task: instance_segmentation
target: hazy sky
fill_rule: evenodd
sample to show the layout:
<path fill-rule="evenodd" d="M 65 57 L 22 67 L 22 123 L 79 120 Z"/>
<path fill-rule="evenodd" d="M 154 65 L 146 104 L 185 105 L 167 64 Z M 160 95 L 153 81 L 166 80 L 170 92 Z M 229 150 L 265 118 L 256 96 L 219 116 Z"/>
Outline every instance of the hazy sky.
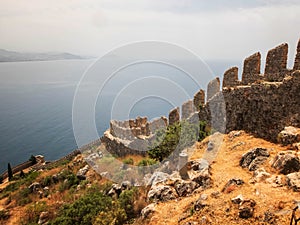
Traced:
<path fill-rule="evenodd" d="M 283 42 L 288 42 L 290 46 L 290 61 L 294 55 L 297 42 L 300 37 L 300 0 L 230 0 L 226 1 L 218 0 L 213 1 L 203 0 L 25 0 L 0 0 L 0 47 L 9 50 L 38 52 L 53 51 L 63 51 L 80 54 L 99 56 L 112 49 L 133 41 L 154 40 L 170 42 L 187 48 L 193 51 L 204 59 L 241 59 L 258 50 L 265 56 L 267 50 Z"/>

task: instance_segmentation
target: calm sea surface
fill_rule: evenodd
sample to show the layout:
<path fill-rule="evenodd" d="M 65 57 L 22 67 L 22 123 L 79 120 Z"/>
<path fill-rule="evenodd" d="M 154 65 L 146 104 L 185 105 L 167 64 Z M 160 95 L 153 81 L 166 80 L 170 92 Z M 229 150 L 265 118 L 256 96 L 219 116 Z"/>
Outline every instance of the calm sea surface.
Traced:
<path fill-rule="evenodd" d="M 8 162 L 15 165 L 29 159 L 30 156 L 40 154 L 45 156 L 46 160 L 55 160 L 65 155 L 78 147 L 74 137 L 72 123 L 72 107 L 75 90 L 78 83 L 85 71 L 91 64 L 95 60 L 67 60 L 64 61 L 0 63 L 0 172 L 3 172 L 7 167 Z M 132 81 L 137 79 L 140 75 L 141 71 L 155 71 L 151 74 L 150 72 L 146 76 L 166 74 L 167 77 L 176 82 L 192 96 L 200 87 L 188 79 L 178 71 L 170 71 L 170 68 L 157 68 L 151 64 L 147 64 L 142 67 L 129 68 L 123 71 L 106 85 L 101 94 L 101 100 L 97 101 L 96 106 L 95 120 L 99 136 L 108 128 L 111 113 L 110 108 L 113 106 L 114 100 L 121 89 Z M 167 115 L 168 111 L 174 107 L 165 99 L 159 97 L 161 96 L 148 96 L 133 104 L 128 116 L 133 117 L 140 115 L 147 115 L 150 119 L 162 115 Z M 231 63 L 216 63 L 210 65 L 215 74 L 220 74 Z M 147 87 L 136 85 L 131 91 L 123 92 L 127 95 L 137 95 Z M 123 114 L 114 113 L 115 119 L 126 119 Z M 160 86 L 155 83 L 149 82 L 147 86 L 150 87 Z M 124 98 L 121 103 L 125 105 L 131 104 Z M 212 77 L 203 80 L 204 86 Z M 172 92 L 172 90 L 163 90 L 166 92 Z M 179 99 L 175 104 L 180 105 Z M 176 95 L 176 89 L 173 94 Z"/>

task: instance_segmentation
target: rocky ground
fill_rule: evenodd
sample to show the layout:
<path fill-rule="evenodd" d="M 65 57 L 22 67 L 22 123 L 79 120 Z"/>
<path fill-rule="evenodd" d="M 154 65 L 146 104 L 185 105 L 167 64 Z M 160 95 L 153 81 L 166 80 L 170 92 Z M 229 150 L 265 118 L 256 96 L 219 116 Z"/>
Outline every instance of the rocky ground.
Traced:
<path fill-rule="evenodd" d="M 300 182 L 299 137 L 292 134 L 295 130 L 287 129 L 279 135 L 279 141 L 283 144 L 275 144 L 252 136 L 242 131 L 234 131 L 226 135 L 222 135 L 217 133 L 196 144 L 186 151 L 188 158 L 187 166 L 178 172 L 160 170 L 148 177 L 148 187 L 143 189 L 146 193 L 140 197 L 144 198 L 143 207 L 146 206 L 141 212 L 139 217 L 129 223 L 136 224 L 196 224 L 289 224 L 292 216 L 293 210 L 300 202 Z M 105 184 L 109 182 L 95 172 L 85 161 L 83 155 L 78 155 L 72 160 L 56 167 L 42 171 L 31 179 L 22 180 L 18 188 L 13 188 L 10 192 L 6 189 L 9 184 L 6 180 L 0 187 L 0 224 L 22 224 L 25 218 L 35 215 L 37 224 L 47 224 L 47 221 L 54 217 L 61 206 L 76 199 L 85 194 L 86 190 L 95 184 Z M 122 185 L 114 184 L 107 193 L 112 196 L 132 187 L 130 183 L 124 181 Z M 72 174 L 81 182 L 74 183 L 69 191 Z M 29 190 L 27 194 L 20 190 Z M 66 171 L 71 171 L 66 178 Z M 294 211 L 297 219 L 298 210 Z"/>

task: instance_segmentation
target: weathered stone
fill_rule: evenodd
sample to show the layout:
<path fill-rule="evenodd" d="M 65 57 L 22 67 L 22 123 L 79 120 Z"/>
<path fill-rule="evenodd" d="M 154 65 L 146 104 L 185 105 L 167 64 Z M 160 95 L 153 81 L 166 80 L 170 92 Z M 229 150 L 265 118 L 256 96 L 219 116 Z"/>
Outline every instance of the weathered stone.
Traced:
<path fill-rule="evenodd" d="M 288 48 L 288 44 L 286 43 L 282 44 L 268 52 L 266 60 L 265 75 L 267 80 L 270 81 L 282 81 L 287 71 L 287 66 Z"/>
<path fill-rule="evenodd" d="M 231 202 L 235 204 L 240 204 L 244 199 L 242 195 L 240 195 L 236 196 L 236 197 L 231 199 Z"/>
<path fill-rule="evenodd" d="M 266 179 L 266 182 L 271 184 L 273 188 L 274 187 L 275 188 L 284 186 L 282 179 L 283 178 L 279 175 L 272 175 L 271 177 Z"/>
<path fill-rule="evenodd" d="M 188 119 L 196 110 L 196 109 L 192 100 L 190 100 L 184 103 L 183 104 L 181 108 L 181 119 L 184 120 Z"/>
<path fill-rule="evenodd" d="M 199 111 L 201 107 L 202 108 L 204 106 L 205 102 L 205 91 L 201 89 L 201 90 L 194 95 L 194 105 L 197 111 Z"/>
<path fill-rule="evenodd" d="M 236 189 L 237 187 L 242 185 L 243 183 L 244 185 L 244 181 L 241 179 L 237 178 L 233 178 L 229 180 L 225 185 L 222 190 L 222 192 L 227 193 L 229 193 Z"/>
<path fill-rule="evenodd" d="M 295 191 L 300 192 L 300 172 L 294 172 L 296 173 L 291 173 L 286 176 L 287 178 L 287 183 L 289 187 L 290 187 Z"/>
<path fill-rule="evenodd" d="M 180 197 L 185 196 L 187 196 L 193 193 L 193 192 L 198 186 L 199 185 L 195 182 L 191 181 L 180 180 L 175 183 L 175 189 Z"/>
<path fill-rule="evenodd" d="M 285 127 L 283 131 L 281 131 L 278 135 L 278 142 L 282 144 L 283 145 L 287 145 L 295 143 L 300 141 L 300 128 L 295 128 L 297 127 L 288 126 L 290 127 Z"/>
<path fill-rule="evenodd" d="M 299 39 L 297 47 L 297 51 L 295 59 L 294 67 L 293 70 L 300 70 L 300 39 Z"/>
<path fill-rule="evenodd" d="M 264 214 L 264 218 L 263 222 L 266 222 L 270 224 L 275 224 L 276 222 L 276 220 L 277 216 L 272 212 L 268 210 L 268 212 L 267 210 Z"/>
<path fill-rule="evenodd" d="M 169 116 L 169 125 L 173 125 L 178 122 L 180 121 L 180 116 L 179 109 L 178 107 L 170 111 Z"/>
<path fill-rule="evenodd" d="M 207 90 L 207 101 L 209 101 L 213 96 L 219 92 L 220 92 L 220 81 L 218 77 L 214 79 L 208 83 Z"/>
<path fill-rule="evenodd" d="M 85 166 L 78 171 L 76 175 L 78 179 L 83 180 L 87 179 L 86 178 L 86 176 L 85 176 L 89 169 L 89 165 L 87 165 Z"/>
<path fill-rule="evenodd" d="M 254 171 L 254 182 L 262 182 L 264 181 L 271 176 L 269 172 L 268 174 L 263 168 L 260 168 Z"/>
<path fill-rule="evenodd" d="M 187 163 L 188 173 L 189 179 L 197 183 L 200 187 L 205 188 L 207 188 L 211 186 L 212 182 L 210 171 L 210 168 L 208 163 L 206 160 L 200 159 L 201 160 L 196 160 L 190 161 Z"/>
<path fill-rule="evenodd" d="M 164 183 L 168 180 L 170 179 L 170 175 L 166 173 L 160 172 L 154 172 L 152 175 L 146 182 L 148 186 L 153 186 L 159 184 Z"/>
<path fill-rule="evenodd" d="M 157 204 L 154 203 L 150 204 L 144 208 L 142 209 L 141 214 L 142 219 L 146 219 L 147 218 L 153 213 L 156 211 L 156 205 Z"/>
<path fill-rule="evenodd" d="M 37 182 L 32 183 L 29 187 L 28 185 L 28 190 L 29 188 L 31 192 L 38 192 L 40 190 L 41 186 L 41 184 Z"/>
<path fill-rule="evenodd" d="M 208 204 L 200 198 L 201 199 L 199 199 L 195 202 L 194 203 L 194 209 L 195 211 L 199 211 L 203 209 L 204 207 L 208 206 Z"/>
<path fill-rule="evenodd" d="M 49 219 L 49 212 L 41 212 L 40 216 L 39 217 L 38 224 L 46 224 Z"/>
<path fill-rule="evenodd" d="M 253 217 L 254 212 L 254 208 L 256 204 L 257 203 L 253 200 L 245 200 L 240 204 L 239 211 L 239 217 L 245 219 L 247 219 Z"/>
<path fill-rule="evenodd" d="M 254 54 L 245 59 L 244 62 L 242 77 L 242 84 L 246 84 L 245 85 L 254 83 L 255 82 L 259 79 L 261 63 L 261 54 L 258 52 Z"/>
<path fill-rule="evenodd" d="M 239 83 L 238 76 L 238 69 L 237 67 L 233 67 L 229 69 L 224 73 L 223 80 L 222 88 L 223 86 L 223 88 L 228 87 L 233 87 L 238 86 L 240 82 Z"/>
<path fill-rule="evenodd" d="M 152 186 L 147 196 L 148 200 L 161 201 L 168 201 L 177 198 L 178 196 L 174 188 L 171 187 L 166 185 L 154 185 L 156 186 Z"/>
<path fill-rule="evenodd" d="M 264 163 L 264 162 L 269 156 L 267 149 L 261 148 L 255 148 L 244 154 L 243 155 L 240 161 L 240 166 L 244 168 L 248 168 L 251 171 L 253 171 L 259 168 L 260 165 Z"/>
<path fill-rule="evenodd" d="M 300 170 L 300 161 L 298 157 L 299 156 L 294 155 L 293 152 L 287 151 L 289 152 L 280 152 L 274 159 L 271 166 L 280 171 L 280 173 L 285 174 L 285 175 L 290 173 L 297 172 Z"/>

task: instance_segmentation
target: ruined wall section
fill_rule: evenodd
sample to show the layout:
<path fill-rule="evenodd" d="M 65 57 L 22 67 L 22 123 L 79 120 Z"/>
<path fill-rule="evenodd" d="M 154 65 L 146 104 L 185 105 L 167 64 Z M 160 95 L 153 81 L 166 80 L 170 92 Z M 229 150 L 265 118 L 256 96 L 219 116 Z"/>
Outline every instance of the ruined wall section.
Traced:
<path fill-rule="evenodd" d="M 245 59 L 244 62 L 241 84 L 246 85 L 254 83 L 258 80 L 262 79 L 261 74 L 260 76 L 261 58 L 261 54 L 258 52 L 254 54 Z"/>
<path fill-rule="evenodd" d="M 220 91 L 220 80 L 217 76 L 216 78 L 209 82 L 207 86 L 207 101 L 208 101 L 216 94 Z"/>
<path fill-rule="evenodd" d="M 225 87 L 234 87 L 239 85 L 240 83 L 240 81 L 238 79 L 238 69 L 237 67 L 233 67 L 229 69 L 224 73 L 223 82 L 222 86 Z"/>
<path fill-rule="evenodd" d="M 295 59 L 294 68 L 293 67 L 294 72 L 296 70 L 300 70 L 300 39 L 299 39 L 297 47 L 297 51 Z"/>
<path fill-rule="evenodd" d="M 288 44 L 284 43 L 273 49 L 268 52 L 266 60 L 265 75 L 265 80 L 270 81 L 282 81 L 288 72 L 287 68 L 288 48 Z"/>
<path fill-rule="evenodd" d="M 233 130 L 244 130 L 262 138 L 276 142 L 277 134 L 286 126 L 291 126 L 300 127 L 300 39 L 299 41 L 293 70 L 287 69 L 288 44 L 282 44 L 268 52 L 266 60 L 265 74 L 261 74 L 260 70 L 261 64 L 261 54 L 258 52 L 245 59 L 241 81 L 238 80 L 238 67 L 233 67 L 226 71 L 224 75 L 222 91 L 220 88 L 220 79 L 216 78 L 209 82 L 207 89 L 207 93 L 201 90 L 195 94 L 193 100 L 186 101 L 181 107 L 181 119 L 179 106 L 169 112 L 169 121 L 163 117 L 156 121 L 149 122 L 144 118 L 139 118 L 135 120 L 112 122 L 110 131 L 113 136 L 119 132 L 125 133 L 121 137 L 127 140 L 133 140 L 130 146 L 143 146 L 144 142 L 140 143 L 141 139 L 137 140 L 140 135 L 148 136 L 154 133 L 157 129 L 180 122 L 180 120 L 186 120 L 191 122 L 206 121 L 214 130 L 222 132 L 229 132 Z M 120 151 L 130 152 L 130 148 L 120 146 Z M 118 146 L 114 142 L 114 149 Z"/>

